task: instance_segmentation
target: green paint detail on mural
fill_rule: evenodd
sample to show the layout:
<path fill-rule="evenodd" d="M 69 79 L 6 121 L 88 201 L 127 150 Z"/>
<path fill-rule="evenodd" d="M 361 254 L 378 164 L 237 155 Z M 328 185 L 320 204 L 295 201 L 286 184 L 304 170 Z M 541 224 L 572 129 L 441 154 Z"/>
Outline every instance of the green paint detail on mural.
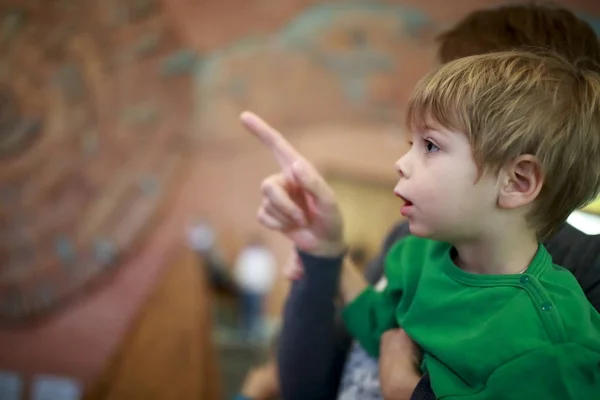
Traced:
<path fill-rule="evenodd" d="M 167 58 L 163 63 L 161 67 L 161 74 L 164 76 L 171 76 L 183 74 L 192 72 L 194 70 L 199 58 L 197 53 L 192 50 L 185 49 L 177 52 Z"/>
<path fill-rule="evenodd" d="M 236 78 L 232 79 L 229 85 L 228 91 L 231 96 L 237 99 L 243 99 L 247 92 L 247 82 L 241 76 Z"/>
<path fill-rule="evenodd" d="M 2 41 L 9 41 L 14 38 L 14 37 L 24 23 L 25 15 L 23 11 L 17 10 L 13 10 L 8 13 L 3 19 L 1 27 L 0 36 Z"/>
<path fill-rule="evenodd" d="M 117 253 L 115 244 L 107 238 L 99 238 L 94 241 L 94 251 L 96 260 L 105 265 L 112 265 L 116 259 Z"/>
<path fill-rule="evenodd" d="M 380 3 L 369 1 L 358 1 L 354 0 L 341 3 L 328 3 L 316 5 L 306 10 L 285 26 L 277 36 L 288 45 L 306 45 L 311 40 L 316 38 L 329 29 L 334 21 L 341 20 L 350 13 L 354 14 L 360 13 L 366 16 L 393 18 L 397 20 L 399 29 L 405 30 L 404 34 L 409 34 L 430 24 L 430 19 L 425 13 L 417 9 L 390 4 Z"/>
<path fill-rule="evenodd" d="M 135 53 L 140 56 L 144 56 L 149 55 L 155 52 L 159 46 L 160 40 L 160 36 L 156 33 L 150 33 L 142 36 L 136 44 L 134 48 Z"/>
<path fill-rule="evenodd" d="M 98 132 L 94 129 L 83 133 L 81 141 L 81 150 L 86 156 L 90 156 L 94 155 L 98 153 L 100 143 L 99 138 Z"/>
<path fill-rule="evenodd" d="M 265 38 L 249 37 L 237 42 L 230 46 L 205 55 L 201 62 L 197 64 L 195 78 L 199 97 L 218 80 L 216 76 L 221 70 L 224 60 L 233 57 L 238 57 L 267 48 L 280 48 L 284 50 L 299 52 L 309 56 L 315 62 L 338 77 L 348 100 L 355 103 L 363 103 L 367 93 L 367 79 L 370 75 L 393 70 L 395 65 L 392 55 L 375 49 L 370 46 L 368 35 L 363 31 L 357 33 L 357 29 L 348 29 L 348 41 L 351 45 L 348 50 L 335 52 L 320 46 L 319 39 L 335 28 L 337 23 L 350 15 L 362 14 L 368 17 L 392 18 L 397 20 L 398 30 L 398 39 L 405 35 L 412 36 L 421 29 L 431 24 L 429 17 L 418 9 L 374 2 L 373 1 L 348 1 L 316 5 L 309 8 L 295 18 L 278 32 Z"/>
<path fill-rule="evenodd" d="M 73 242 L 66 236 L 59 236 L 55 241 L 55 251 L 64 266 L 72 266 L 75 261 L 76 256 L 75 252 L 75 248 Z"/>
<path fill-rule="evenodd" d="M 62 90 L 66 100 L 69 104 L 73 104 L 82 100 L 82 99 L 85 94 L 85 85 L 82 73 L 79 67 L 72 63 L 68 63 L 63 65 L 54 73 L 53 80 Z"/>
<path fill-rule="evenodd" d="M 156 123 L 159 119 L 160 116 L 157 108 L 154 104 L 150 103 L 143 104 L 133 107 L 128 108 L 122 111 L 120 115 L 121 119 L 122 120 L 127 123 L 134 124 L 140 124 L 147 125 Z"/>
<path fill-rule="evenodd" d="M 159 187 L 159 183 L 157 177 L 152 175 L 149 175 L 142 178 L 138 183 L 138 185 L 143 194 L 149 196 L 157 194 Z"/>

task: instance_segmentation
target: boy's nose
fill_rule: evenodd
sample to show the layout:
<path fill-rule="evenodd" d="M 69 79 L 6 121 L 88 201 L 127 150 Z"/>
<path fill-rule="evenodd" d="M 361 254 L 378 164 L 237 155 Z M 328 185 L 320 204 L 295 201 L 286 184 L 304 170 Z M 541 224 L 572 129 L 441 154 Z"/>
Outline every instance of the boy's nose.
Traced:
<path fill-rule="evenodd" d="M 396 171 L 400 177 L 404 178 L 408 178 L 410 175 L 410 171 L 408 159 L 408 153 L 406 153 L 406 154 L 396 161 L 395 166 Z"/>

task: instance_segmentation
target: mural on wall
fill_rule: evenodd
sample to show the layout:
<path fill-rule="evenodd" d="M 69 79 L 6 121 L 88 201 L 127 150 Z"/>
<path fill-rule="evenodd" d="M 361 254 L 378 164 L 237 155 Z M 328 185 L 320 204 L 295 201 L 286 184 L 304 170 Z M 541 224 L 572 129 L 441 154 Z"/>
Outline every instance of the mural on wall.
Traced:
<path fill-rule="evenodd" d="M 306 124 L 333 123 L 372 120 L 388 123 L 402 121 L 402 106 L 397 100 L 406 98 L 416 77 L 429 67 L 433 58 L 434 48 L 431 37 L 435 27 L 425 13 L 413 8 L 374 2 L 344 2 L 320 4 L 306 9 L 277 31 L 266 37 L 246 38 L 227 47 L 204 54 L 196 70 L 196 85 L 199 98 L 197 112 L 200 140 L 220 140 L 239 137 L 242 131 L 237 121 L 237 114 L 244 109 L 251 109 L 265 115 L 275 126 L 290 128 Z"/>
<path fill-rule="evenodd" d="M 187 48 L 158 0 L 5 1 L 0 6 L 0 319 L 16 320 L 49 310 L 107 272 L 116 271 L 127 251 L 140 241 L 177 182 L 192 140 L 209 145 L 213 142 L 233 143 L 246 133 L 238 126 L 238 112 L 250 108 L 268 117 L 273 124 L 283 130 L 329 123 L 379 122 L 383 125 L 401 125 L 405 102 L 415 81 L 432 65 L 435 52 L 434 34 L 445 28 L 429 19 L 426 5 L 413 8 L 389 2 L 361 1 L 337 1 L 310 6 L 265 37 L 247 37 L 223 47 L 205 50 L 201 55 Z M 599 20 L 584 16 L 599 31 Z"/>
<path fill-rule="evenodd" d="M 308 126 L 332 123 L 349 125 L 361 121 L 375 122 L 384 125 L 402 126 L 405 105 L 414 84 L 434 63 L 436 45 L 433 38 L 448 26 L 434 22 L 427 13 L 427 5 L 417 8 L 401 5 L 402 1 L 385 2 L 350 0 L 318 4 L 307 8 L 268 36 L 248 37 L 204 54 L 195 71 L 196 88 L 198 99 L 196 114 L 198 139 L 208 142 L 237 141 L 246 134 L 238 124 L 238 115 L 242 110 L 251 109 L 267 117 L 272 124 L 286 133 Z M 584 20 L 600 35 L 600 18 L 574 10 Z M 586 210 L 597 212 L 600 199 Z"/>
<path fill-rule="evenodd" d="M 182 167 L 190 130 L 193 95 L 189 73 L 196 56 L 183 48 L 180 39 L 166 22 L 158 0 L 56 1 L 32 1 L 0 8 L 0 319 L 17 320 L 49 310 L 106 272 L 115 270 L 126 249 L 131 249 L 156 215 L 166 195 L 175 183 L 175 173 Z"/>

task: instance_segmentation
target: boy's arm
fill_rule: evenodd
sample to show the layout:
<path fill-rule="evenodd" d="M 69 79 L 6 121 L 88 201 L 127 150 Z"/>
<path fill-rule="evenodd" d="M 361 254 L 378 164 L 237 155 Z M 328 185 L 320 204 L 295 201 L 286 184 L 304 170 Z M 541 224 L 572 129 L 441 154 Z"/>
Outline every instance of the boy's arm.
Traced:
<path fill-rule="evenodd" d="M 412 270 L 404 265 L 400 256 L 408 239 L 405 239 L 396 243 L 387 253 L 385 260 L 385 275 L 388 282 L 383 290 L 379 290 L 372 286 L 364 287 L 362 291 L 358 292 L 358 285 L 353 287 L 351 283 L 348 283 L 343 294 L 346 298 L 351 300 L 342 313 L 346 327 L 350 333 L 372 357 L 378 358 L 380 347 L 380 339 L 383 333 L 398 326 L 397 317 L 397 308 L 402 298 L 407 274 Z M 349 282 L 355 282 L 350 277 L 350 271 L 347 275 Z"/>
<path fill-rule="evenodd" d="M 484 390 L 474 395 L 471 399 L 525 400 L 538 399 L 550 399 L 575 400 L 596 398 L 600 392 L 600 352 L 574 343 L 563 343 L 544 347 L 521 356 L 503 365 L 493 372 L 487 382 Z M 433 390 L 437 393 L 434 381 Z"/>
<path fill-rule="evenodd" d="M 368 287 L 368 284 L 375 285 L 384 274 L 385 260 L 389 251 L 397 242 L 410 234 L 408 222 L 403 222 L 394 226 L 394 227 L 386 237 L 384 241 L 380 252 L 377 257 L 370 262 L 365 271 L 364 277 L 358 269 L 348 257 L 344 260 L 340 282 L 340 290 L 344 304 L 349 304 L 361 293 Z"/>
<path fill-rule="evenodd" d="M 347 329 L 350 333 L 372 357 L 378 358 L 380 347 L 380 339 L 383 333 L 390 329 L 397 328 L 396 310 L 402 294 L 400 282 L 388 283 L 386 287 L 381 291 L 376 290 L 373 286 L 363 286 L 359 292 L 359 286 L 351 276 L 352 272 L 351 266 L 345 265 L 344 269 L 348 268 L 346 275 L 347 282 L 344 288 L 343 296 L 350 301 L 343 311 L 342 316 Z"/>
<path fill-rule="evenodd" d="M 372 357 L 379 358 L 380 342 L 381 335 L 386 331 L 398 327 L 396 319 L 396 308 L 401 296 L 401 292 L 392 290 L 387 288 L 382 292 L 378 292 L 372 287 L 367 287 L 358 297 L 343 310 L 342 314 L 346 327 L 350 333 Z"/>

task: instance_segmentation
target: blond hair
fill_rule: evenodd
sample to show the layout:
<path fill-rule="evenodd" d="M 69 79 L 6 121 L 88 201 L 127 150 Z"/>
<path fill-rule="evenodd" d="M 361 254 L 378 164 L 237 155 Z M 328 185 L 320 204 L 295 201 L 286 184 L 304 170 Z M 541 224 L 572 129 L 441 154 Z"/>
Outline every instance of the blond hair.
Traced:
<path fill-rule="evenodd" d="M 515 51 L 466 57 L 447 63 L 421 80 L 418 85 L 408 107 L 407 122 L 411 130 L 422 130 L 435 123 L 453 131 L 466 133 L 471 145 L 474 159 L 481 172 L 497 171 L 508 162 L 523 154 L 531 154 L 539 160 L 544 176 L 543 186 L 528 218 L 541 240 L 548 238 L 558 229 L 572 211 L 585 205 L 597 197 L 600 187 L 600 77 L 595 71 L 581 69 L 556 54 L 537 54 Z"/>

